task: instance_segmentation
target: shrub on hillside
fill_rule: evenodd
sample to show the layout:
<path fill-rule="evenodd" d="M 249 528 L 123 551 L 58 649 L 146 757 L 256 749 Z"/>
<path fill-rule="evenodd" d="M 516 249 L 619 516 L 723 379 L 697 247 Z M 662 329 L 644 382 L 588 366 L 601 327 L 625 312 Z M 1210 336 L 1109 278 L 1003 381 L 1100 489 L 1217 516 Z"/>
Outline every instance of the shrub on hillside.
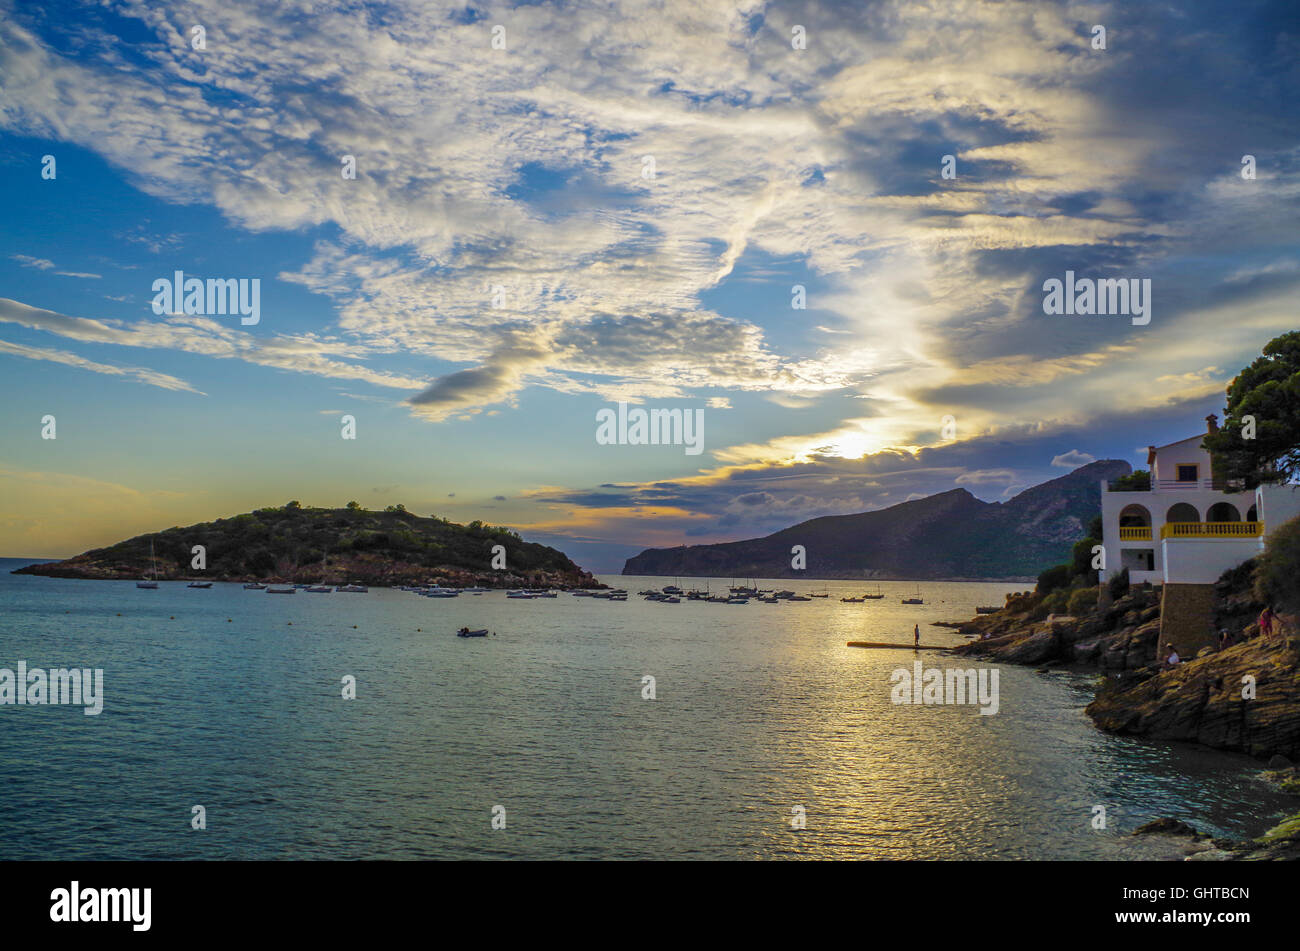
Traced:
<path fill-rule="evenodd" d="M 1286 613 L 1300 613 L 1300 517 L 1280 525 L 1268 538 L 1264 553 L 1259 557 L 1255 577 L 1255 596 L 1276 611 Z"/>
<path fill-rule="evenodd" d="M 1079 616 L 1090 612 L 1096 607 L 1100 588 L 1094 587 L 1077 589 L 1070 594 L 1067 604 L 1067 613 L 1073 616 Z"/>
<path fill-rule="evenodd" d="M 1124 568 L 1118 573 L 1112 575 L 1108 581 L 1108 593 L 1113 600 L 1117 600 L 1129 593 L 1130 583 L 1128 569 Z"/>
<path fill-rule="evenodd" d="M 1042 572 L 1038 577 L 1036 591 L 1041 594 L 1046 594 L 1066 586 L 1070 580 L 1070 565 L 1057 565 Z"/>

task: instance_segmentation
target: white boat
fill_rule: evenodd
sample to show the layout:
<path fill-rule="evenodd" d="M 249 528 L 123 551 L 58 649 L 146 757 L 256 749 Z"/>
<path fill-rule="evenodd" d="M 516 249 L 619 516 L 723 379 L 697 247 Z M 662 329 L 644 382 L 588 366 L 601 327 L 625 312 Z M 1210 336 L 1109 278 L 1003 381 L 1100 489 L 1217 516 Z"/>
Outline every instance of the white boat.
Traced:
<path fill-rule="evenodd" d="M 330 586 L 326 585 L 311 585 L 306 587 L 306 592 L 311 593 L 333 593 L 334 589 Z"/>
<path fill-rule="evenodd" d="M 154 557 L 154 544 L 151 539 L 151 579 L 136 582 L 136 587 L 142 589 L 158 589 L 159 585 L 156 579 L 156 565 Z"/>
<path fill-rule="evenodd" d="M 290 586 L 292 587 L 269 587 L 266 589 L 266 593 L 271 594 L 296 594 L 298 588 Z"/>
<path fill-rule="evenodd" d="M 266 589 L 267 585 L 259 583 L 245 583 L 242 589 L 249 590 L 262 590 Z"/>
<path fill-rule="evenodd" d="M 212 587 L 213 582 L 202 582 L 194 581 L 196 582 L 191 582 L 186 586 L 189 588 L 204 589 L 208 589 Z"/>
<path fill-rule="evenodd" d="M 347 593 L 368 593 L 368 587 L 364 585 L 354 584 L 348 584 L 336 589 L 337 591 Z"/>

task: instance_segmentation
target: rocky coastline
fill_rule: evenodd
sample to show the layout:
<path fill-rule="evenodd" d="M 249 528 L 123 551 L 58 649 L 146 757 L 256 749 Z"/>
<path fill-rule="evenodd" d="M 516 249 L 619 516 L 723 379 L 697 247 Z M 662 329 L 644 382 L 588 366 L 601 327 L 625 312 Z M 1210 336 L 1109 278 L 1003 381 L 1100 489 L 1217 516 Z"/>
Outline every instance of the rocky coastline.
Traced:
<path fill-rule="evenodd" d="M 954 649 L 954 653 L 1004 663 L 1097 672 L 1099 676 L 1097 693 L 1085 711 L 1100 730 L 1155 740 L 1190 742 L 1221 750 L 1239 752 L 1268 762 L 1264 777 L 1300 800 L 1300 774 L 1292 763 L 1300 758 L 1300 618 L 1280 616 L 1281 630 L 1262 637 L 1255 620 L 1263 606 L 1251 593 L 1251 564 L 1247 564 L 1221 578 L 1214 591 L 1214 629 L 1229 631 L 1231 646 L 1202 648 L 1197 655 L 1171 667 L 1160 663 L 1161 589 L 1141 585 L 1114 599 L 1103 586 L 1096 591 L 1095 607 L 1071 615 L 1043 614 L 1043 598 L 1031 592 L 1010 595 L 1003 610 L 946 626 L 974 639 Z M 1182 836 L 1189 860 L 1300 860 L 1300 816 L 1297 812 L 1252 842 L 1219 841 L 1173 820 L 1156 820 L 1137 833 Z"/>

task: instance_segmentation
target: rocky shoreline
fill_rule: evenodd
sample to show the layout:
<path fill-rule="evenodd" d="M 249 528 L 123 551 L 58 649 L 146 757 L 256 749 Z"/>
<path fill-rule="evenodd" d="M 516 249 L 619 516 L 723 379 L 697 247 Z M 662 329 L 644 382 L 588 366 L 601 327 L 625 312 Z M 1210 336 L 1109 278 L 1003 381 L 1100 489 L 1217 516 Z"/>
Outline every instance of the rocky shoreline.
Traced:
<path fill-rule="evenodd" d="M 292 568 L 271 574 L 185 571 L 178 565 L 159 562 L 157 581 L 205 581 L 247 583 L 255 582 L 278 585 L 299 583 L 333 585 L 357 583 L 375 587 L 394 587 L 423 584 L 462 588 L 476 586 L 498 589 L 524 588 L 543 589 L 599 589 L 607 587 L 587 571 L 559 571 L 543 569 L 524 572 L 498 571 L 477 572 L 451 566 L 428 567 L 414 563 L 366 558 L 333 559 L 324 567 L 318 564 Z M 149 572 L 131 564 L 109 564 L 74 560 L 34 564 L 15 569 L 12 573 L 81 580 L 104 580 L 133 581 L 149 577 Z"/>
<path fill-rule="evenodd" d="M 1281 617 L 1282 631 L 1262 638 L 1254 619 L 1263 606 L 1252 599 L 1249 568 L 1228 574 L 1215 586 L 1214 625 L 1238 641 L 1222 650 L 1208 646 L 1186 661 L 1170 668 L 1159 662 L 1161 589 L 1137 586 L 1113 601 L 1105 588 L 1098 588 L 1094 609 L 1068 616 L 1042 613 L 1043 597 L 1030 592 L 1010 595 L 1003 610 L 947 626 L 975 639 L 954 649 L 954 653 L 1003 663 L 1093 671 L 1101 675 L 1096 695 L 1085 711 L 1100 730 L 1156 740 L 1190 742 L 1270 760 L 1265 777 L 1287 792 L 1300 797 L 1300 775 L 1291 760 L 1300 759 L 1300 637 L 1296 617 Z M 1298 812 L 1253 841 L 1235 842 L 1214 839 L 1176 820 L 1158 820 L 1136 831 L 1140 833 L 1184 836 L 1188 860 L 1300 860 L 1300 816 Z"/>

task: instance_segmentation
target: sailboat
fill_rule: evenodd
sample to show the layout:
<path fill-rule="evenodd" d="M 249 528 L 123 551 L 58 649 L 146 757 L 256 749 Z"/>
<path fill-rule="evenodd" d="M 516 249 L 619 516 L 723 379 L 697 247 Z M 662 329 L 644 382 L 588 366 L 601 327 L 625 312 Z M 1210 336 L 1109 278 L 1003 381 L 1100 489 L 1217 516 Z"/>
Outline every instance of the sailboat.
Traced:
<path fill-rule="evenodd" d="M 874 600 L 883 599 L 884 595 L 881 591 L 878 583 L 876 586 L 876 593 L 863 595 L 864 599 Z"/>
<path fill-rule="evenodd" d="M 158 589 L 159 585 L 156 579 L 156 565 L 154 557 L 154 544 L 151 539 L 151 579 L 139 581 L 135 584 L 137 588 L 146 589 Z"/>
<path fill-rule="evenodd" d="M 901 604 L 914 605 L 919 605 L 924 603 L 924 602 L 920 595 L 920 591 L 918 586 L 914 597 L 901 599 Z"/>

